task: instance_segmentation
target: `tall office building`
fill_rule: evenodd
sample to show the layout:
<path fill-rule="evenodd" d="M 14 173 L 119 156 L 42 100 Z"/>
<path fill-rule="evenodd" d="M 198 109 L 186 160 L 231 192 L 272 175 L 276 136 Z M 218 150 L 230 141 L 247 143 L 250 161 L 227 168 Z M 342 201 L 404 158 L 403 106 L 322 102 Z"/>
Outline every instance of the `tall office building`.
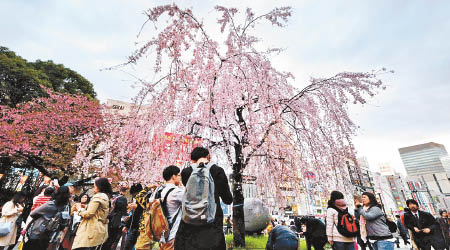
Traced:
<path fill-rule="evenodd" d="M 427 174 L 446 173 L 450 176 L 450 162 L 448 158 L 448 154 L 444 146 L 440 144 L 431 142 L 428 143 L 417 145 L 401 148 L 399 150 L 400 155 L 408 175 L 413 176 L 422 176 Z"/>
<path fill-rule="evenodd" d="M 437 143 L 430 142 L 430 143 L 423 144 L 402 148 L 399 149 L 400 155 L 406 170 L 409 176 L 417 178 L 423 185 L 423 190 L 417 194 L 422 194 L 425 192 L 432 197 L 431 201 L 435 201 L 433 207 L 438 208 L 449 208 L 450 204 L 450 158 L 444 146 Z M 420 201 L 419 196 L 413 198 L 416 198 Z M 427 204 L 427 201 L 422 203 Z M 412 192 L 416 192 L 413 189 Z"/>

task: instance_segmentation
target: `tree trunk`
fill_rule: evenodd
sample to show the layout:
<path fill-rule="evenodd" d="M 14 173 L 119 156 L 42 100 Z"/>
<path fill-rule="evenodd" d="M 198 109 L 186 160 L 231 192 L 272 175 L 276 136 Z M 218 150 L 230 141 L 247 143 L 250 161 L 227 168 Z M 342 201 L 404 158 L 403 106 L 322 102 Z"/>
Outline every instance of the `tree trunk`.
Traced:
<path fill-rule="evenodd" d="M 233 239 L 234 247 L 245 247 L 245 231 L 244 208 L 244 199 L 242 185 L 242 172 L 244 167 L 242 163 L 242 149 L 241 145 L 235 145 L 236 162 L 233 166 L 232 182 L 233 186 Z"/>

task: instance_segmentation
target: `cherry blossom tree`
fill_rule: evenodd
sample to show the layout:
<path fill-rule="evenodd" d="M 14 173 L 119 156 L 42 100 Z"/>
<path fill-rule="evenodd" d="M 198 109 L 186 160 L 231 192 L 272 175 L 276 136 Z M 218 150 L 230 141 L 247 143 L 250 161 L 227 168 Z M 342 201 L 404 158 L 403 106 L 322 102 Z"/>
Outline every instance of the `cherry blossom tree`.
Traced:
<path fill-rule="evenodd" d="M 285 26 L 291 13 L 291 7 L 276 8 L 264 15 L 256 15 L 250 8 L 241 13 L 237 8 L 214 7 L 219 15 L 217 24 L 224 40 L 215 39 L 206 32 L 205 23 L 193 14 L 192 9 L 183 9 L 174 4 L 151 8 L 146 13 L 149 22 L 153 22 L 155 37 L 147 41 L 130 56 L 128 64 L 137 64 L 144 58 L 155 58 L 153 68 L 156 81 L 146 81 L 135 100 L 143 108 L 126 120 L 116 132 L 111 134 L 103 147 L 108 163 L 113 165 L 123 176 L 142 181 L 154 180 L 159 175 L 164 163 L 174 162 L 175 156 L 168 151 L 159 150 L 164 143 L 162 137 L 166 132 L 181 135 L 173 140 L 173 146 L 182 145 L 185 136 L 202 139 L 202 144 L 210 148 L 215 156 L 220 156 L 232 169 L 234 240 L 235 246 L 245 246 L 245 231 L 243 207 L 244 200 L 242 186 L 244 175 L 255 176 L 259 194 L 274 197 L 281 205 L 285 202 L 283 190 L 287 188 L 296 191 L 301 188 L 299 181 L 307 171 L 314 171 L 323 185 L 343 183 L 339 174 L 348 159 L 354 159 L 355 154 L 352 142 L 357 127 L 350 118 L 348 112 L 348 104 L 364 104 L 367 97 L 372 97 L 384 86 L 377 76 L 385 70 L 367 72 L 342 72 L 328 78 L 313 78 L 307 83 L 296 83 L 292 73 L 277 70 L 271 62 L 271 56 L 283 51 L 275 48 L 264 50 L 257 49 L 259 40 L 252 32 L 257 24 L 264 22 L 280 27 Z M 238 23 L 239 15 L 245 16 L 243 22 Z M 84 152 L 78 158 L 78 163 L 83 161 Z"/>
<path fill-rule="evenodd" d="M 73 174 L 74 170 L 71 167 L 71 163 L 77 151 L 78 140 L 83 135 L 97 129 L 102 126 L 103 120 L 101 112 L 101 107 L 98 103 L 84 96 L 70 95 L 55 93 L 42 86 L 48 97 L 43 97 L 35 98 L 28 102 L 19 104 L 14 108 L 7 106 L 0 106 L 0 157 L 5 164 L 21 167 L 32 167 L 47 175 L 53 170 L 61 170 L 67 174 Z"/>

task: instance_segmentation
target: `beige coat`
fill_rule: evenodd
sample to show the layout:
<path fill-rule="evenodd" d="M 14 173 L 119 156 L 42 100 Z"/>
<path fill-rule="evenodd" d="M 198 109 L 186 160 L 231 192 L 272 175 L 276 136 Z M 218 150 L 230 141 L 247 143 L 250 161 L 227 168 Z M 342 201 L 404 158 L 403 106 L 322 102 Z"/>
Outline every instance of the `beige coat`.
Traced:
<path fill-rule="evenodd" d="M 16 239 L 17 231 L 16 221 L 19 215 L 19 213 L 18 208 L 21 206 L 14 206 L 14 202 L 10 201 L 6 203 L 5 203 L 2 209 L 2 216 L 4 216 L 0 219 L 0 223 L 5 222 L 10 222 L 13 224 L 11 232 L 7 235 L 2 237 L 0 237 L 0 247 L 5 246 L 9 246 L 15 244 Z"/>
<path fill-rule="evenodd" d="M 83 218 L 77 230 L 72 249 L 80 248 L 85 247 L 92 247 L 97 246 L 103 244 L 106 240 L 108 236 L 108 221 L 107 217 L 109 212 L 109 198 L 106 194 L 102 193 L 96 193 L 92 198 L 88 205 L 87 209 L 80 211 L 79 215 Z"/>

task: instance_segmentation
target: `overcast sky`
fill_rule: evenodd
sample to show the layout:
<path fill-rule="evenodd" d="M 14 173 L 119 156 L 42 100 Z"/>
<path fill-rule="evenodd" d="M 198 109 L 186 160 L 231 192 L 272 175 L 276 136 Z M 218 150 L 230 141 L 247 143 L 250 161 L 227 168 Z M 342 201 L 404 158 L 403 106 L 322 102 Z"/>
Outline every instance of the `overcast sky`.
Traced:
<path fill-rule="evenodd" d="M 379 163 L 389 162 L 397 171 L 405 172 L 397 148 L 431 141 L 443 144 L 450 150 L 450 14 L 450 1 L 289 1 L 180 1 L 182 7 L 193 7 L 194 13 L 203 18 L 212 32 L 215 28 L 213 8 L 216 4 L 239 7 L 251 7 L 260 14 L 280 6 L 293 6 L 293 14 L 287 27 L 282 29 L 265 25 L 256 32 L 263 40 L 263 46 L 277 46 L 287 49 L 273 60 L 280 69 L 290 71 L 296 76 L 295 84 L 301 86 L 311 77 L 326 77 L 342 71 L 368 71 L 384 67 L 395 70 L 394 74 L 386 75 L 382 77 L 388 88 L 363 107 L 351 107 L 351 115 L 361 128 L 355 142 L 359 156 L 367 157 L 372 169 L 377 169 Z M 92 82 L 100 100 L 105 102 L 108 98 L 129 101 L 137 91 L 131 87 L 134 81 L 128 73 L 151 78 L 149 66 L 138 70 L 114 71 L 99 71 L 104 68 L 125 62 L 127 57 L 135 48 L 135 42 L 142 42 L 136 36 L 146 17 L 141 12 L 155 5 L 173 1 L 133 1 L 129 0 L 61 1 L 31 1 L 1 0 L 0 5 L 0 45 L 8 47 L 19 55 L 30 61 L 38 59 L 53 60 L 77 71 Z"/>

